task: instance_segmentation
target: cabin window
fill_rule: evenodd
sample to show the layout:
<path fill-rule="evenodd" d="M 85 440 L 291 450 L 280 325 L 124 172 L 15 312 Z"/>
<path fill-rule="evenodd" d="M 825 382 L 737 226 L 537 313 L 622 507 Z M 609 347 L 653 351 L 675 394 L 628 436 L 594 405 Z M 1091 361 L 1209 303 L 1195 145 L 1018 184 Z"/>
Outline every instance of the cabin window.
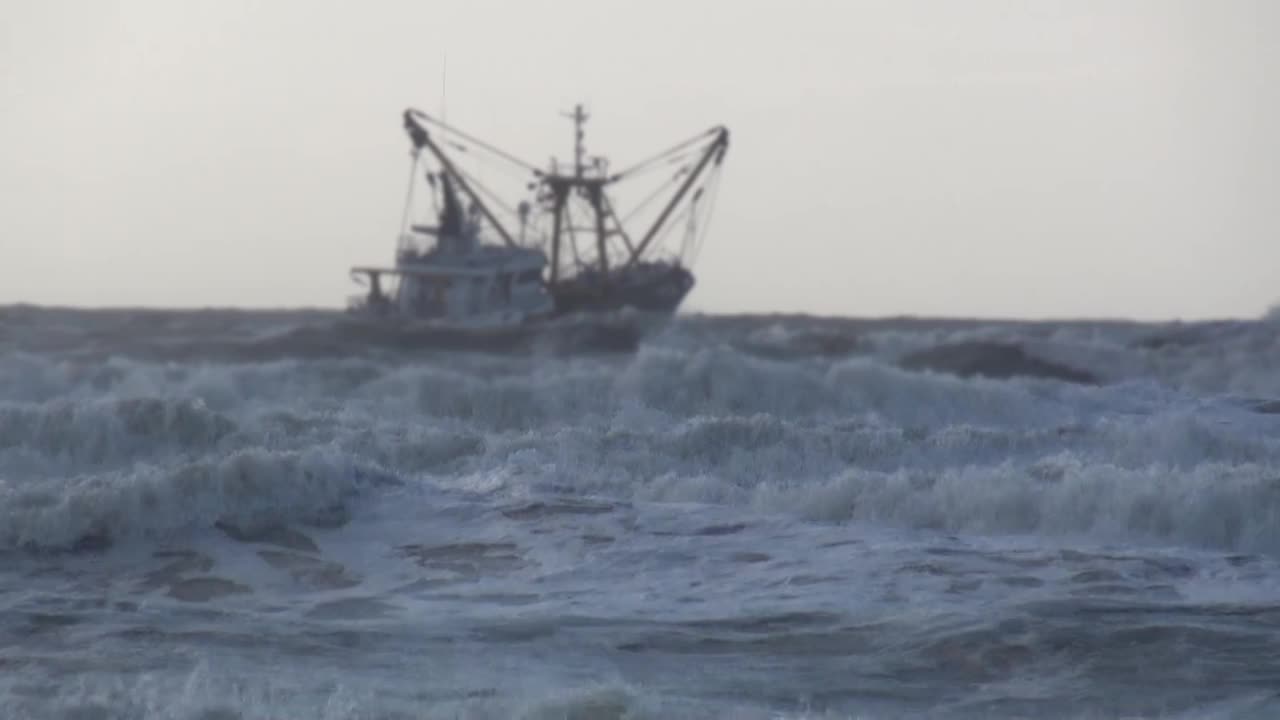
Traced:
<path fill-rule="evenodd" d="M 518 276 L 518 284 L 528 284 L 540 282 L 541 274 L 540 270 L 533 269 L 524 271 Z"/>

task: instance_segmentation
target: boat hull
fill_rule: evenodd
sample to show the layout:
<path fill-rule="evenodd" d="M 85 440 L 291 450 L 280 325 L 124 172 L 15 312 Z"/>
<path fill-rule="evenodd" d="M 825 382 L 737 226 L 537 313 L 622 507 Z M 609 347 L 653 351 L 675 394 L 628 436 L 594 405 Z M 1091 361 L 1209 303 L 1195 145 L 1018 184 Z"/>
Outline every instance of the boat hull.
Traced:
<path fill-rule="evenodd" d="M 646 313 L 671 315 L 677 310 L 694 285 L 694 277 L 690 271 L 678 265 L 641 264 L 610 275 L 608 281 L 601 281 L 597 275 L 584 273 L 555 284 L 550 289 L 557 315 L 584 313 L 611 312 L 630 308 Z"/>

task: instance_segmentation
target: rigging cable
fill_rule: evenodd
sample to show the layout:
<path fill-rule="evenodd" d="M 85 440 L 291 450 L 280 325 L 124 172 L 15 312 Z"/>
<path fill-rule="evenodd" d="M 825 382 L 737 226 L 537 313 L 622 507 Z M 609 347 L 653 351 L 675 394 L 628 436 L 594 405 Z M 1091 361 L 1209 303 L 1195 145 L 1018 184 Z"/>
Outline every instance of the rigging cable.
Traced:
<path fill-rule="evenodd" d="M 669 179 L 655 189 L 650 195 L 645 198 L 635 207 L 630 210 L 622 220 L 624 222 L 630 221 L 633 217 L 665 192 L 685 174 L 690 170 L 686 166 L 681 168 Z"/>
<path fill-rule="evenodd" d="M 453 143 L 454 148 L 474 159 L 476 163 L 512 179 L 518 179 L 522 185 L 526 185 L 532 179 L 527 169 L 518 169 L 506 163 L 497 163 L 496 159 L 483 154 L 472 152 L 470 148 L 460 143 Z"/>
<path fill-rule="evenodd" d="M 485 149 L 501 157 L 514 164 L 521 166 L 539 176 L 543 172 L 531 164 L 514 156 L 494 146 L 444 123 L 419 110 L 414 109 L 410 111 L 417 116 L 439 127 L 446 132 L 450 132 L 477 146 Z"/>
<path fill-rule="evenodd" d="M 399 233 L 399 237 L 405 236 L 408 226 L 412 197 L 420 151 L 415 149 L 411 154 L 411 160 L 406 195 L 402 215 L 402 221 Z"/>
<path fill-rule="evenodd" d="M 615 182 L 643 168 L 693 144 L 708 136 L 719 132 L 720 128 L 716 127 L 690 138 L 635 164 L 630 167 L 611 176 L 610 181 Z"/>
<path fill-rule="evenodd" d="M 651 238 L 650 243 L 645 249 L 646 253 L 651 252 L 653 248 L 662 246 L 675 227 L 679 226 L 682 221 L 686 221 L 686 216 L 691 213 L 692 205 L 686 204 L 678 211 L 673 215 L 668 217 L 668 222 Z"/>
<path fill-rule="evenodd" d="M 490 200 L 500 209 L 512 216 L 518 218 L 518 212 L 505 203 L 502 198 L 478 181 L 475 176 L 459 168 L 454 164 L 454 171 L 464 178 L 473 189 L 483 194 Z"/>
<path fill-rule="evenodd" d="M 703 186 L 704 190 L 702 198 L 705 202 L 705 210 L 703 214 L 703 220 L 696 232 L 690 247 L 687 251 L 688 260 L 686 265 L 691 266 L 695 261 L 703 246 L 705 240 L 709 233 L 709 229 L 714 212 L 722 175 L 715 171 Z"/>
<path fill-rule="evenodd" d="M 613 219 L 616 230 L 615 231 L 622 239 L 628 251 L 628 255 L 634 254 L 635 248 L 621 221 L 616 213 L 615 209 L 607 197 L 603 197 L 602 201 L 606 208 L 609 216 Z"/>

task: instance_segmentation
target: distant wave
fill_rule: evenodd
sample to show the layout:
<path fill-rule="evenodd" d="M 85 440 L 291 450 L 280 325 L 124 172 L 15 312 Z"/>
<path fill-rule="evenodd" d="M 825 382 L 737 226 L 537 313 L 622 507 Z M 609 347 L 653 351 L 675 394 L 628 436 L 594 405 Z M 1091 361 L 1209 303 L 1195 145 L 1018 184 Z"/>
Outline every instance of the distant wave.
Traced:
<path fill-rule="evenodd" d="M 306 451 L 275 452 L 259 449 L 233 452 L 223 456 L 178 463 L 165 467 L 140 464 L 128 470 L 70 476 L 33 482 L 0 484 L 0 549 L 65 550 L 104 547 L 123 539 L 162 539 L 181 533 L 222 524 L 252 529 L 312 521 L 330 515 L 366 483 L 380 475 L 364 471 L 344 455 L 318 448 Z"/>
<path fill-rule="evenodd" d="M 900 361 L 901 366 L 908 369 L 923 369 L 953 373 L 962 377 L 976 376 L 994 378 L 1028 377 L 1053 379 L 1076 383 L 1095 384 L 1099 379 L 1090 373 L 1041 359 L 1028 354 L 1020 345 L 990 342 L 965 342 L 939 346 L 909 354 Z"/>
<path fill-rule="evenodd" d="M 1077 534 L 1280 554 L 1280 414 L 1280 337 L 1268 323 L 1211 323 L 1175 328 L 1128 323 L 986 323 L 963 321 L 687 317 L 647 326 L 634 348 L 596 353 L 451 353 L 413 342 L 369 340 L 385 329 L 341 327 L 328 315 L 221 311 L 144 313 L 9 308 L 0 313 L 0 548 L 56 549 L 178 534 L 217 525 L 252 526 L 300 523 L 401 481 L 517 497 L 541 491 L 639 501 L 716 502 L 822 521 L 868 522 L 952 532 Z M 580 321 L 565 332 L 596 332 L 602 324 Z M 370 333 L 344 350 L 352 332 Z"/>

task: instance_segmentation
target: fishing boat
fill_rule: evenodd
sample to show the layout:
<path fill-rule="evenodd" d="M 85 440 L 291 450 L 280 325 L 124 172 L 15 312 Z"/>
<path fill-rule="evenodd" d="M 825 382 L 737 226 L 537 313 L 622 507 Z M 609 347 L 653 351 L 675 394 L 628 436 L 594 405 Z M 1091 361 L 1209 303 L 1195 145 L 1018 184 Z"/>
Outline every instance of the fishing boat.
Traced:
<path fill-rule="evenodd" d="M 527 330 L 569 317 L 616 316 L 623 311 L 662 316 L 674 314 L 695 283 L 685 259 L 700 245 L 710 213 L 716 182 L 728 145 L 728 130 L 718 126 L 619 172 L 610 174 L 606 158 L 586 156 L 583 141 L 587 115 L 580 104 L 572 113 L 575 137 L 573 162 L 567 166 L 554 160 L 543 170 L 414 108 L 403 111 L 403 126 L 412 143 L 410 186 L 393 266 L 353 266 L 350 275 L 368 291 L 350 300 L 349 310 L 357 316 L 427 330 L 527 337 Z M 639 236 L 630 235 L 610 193 L 619 183 L 682 163 L 672 175 L 628 214 L 636 217 L 669 190 L 669 196 Z M 526 196 L 513 207 L 464 166 L 456 154 L 485 155 L 515 168 Z M 435 225 L 412 222 L 412 207 L 420 177 L 424 178 L 435 210 Z M 686 228 L 679 251 L 671 253 L 662 242 L 681 219 Z"/>

